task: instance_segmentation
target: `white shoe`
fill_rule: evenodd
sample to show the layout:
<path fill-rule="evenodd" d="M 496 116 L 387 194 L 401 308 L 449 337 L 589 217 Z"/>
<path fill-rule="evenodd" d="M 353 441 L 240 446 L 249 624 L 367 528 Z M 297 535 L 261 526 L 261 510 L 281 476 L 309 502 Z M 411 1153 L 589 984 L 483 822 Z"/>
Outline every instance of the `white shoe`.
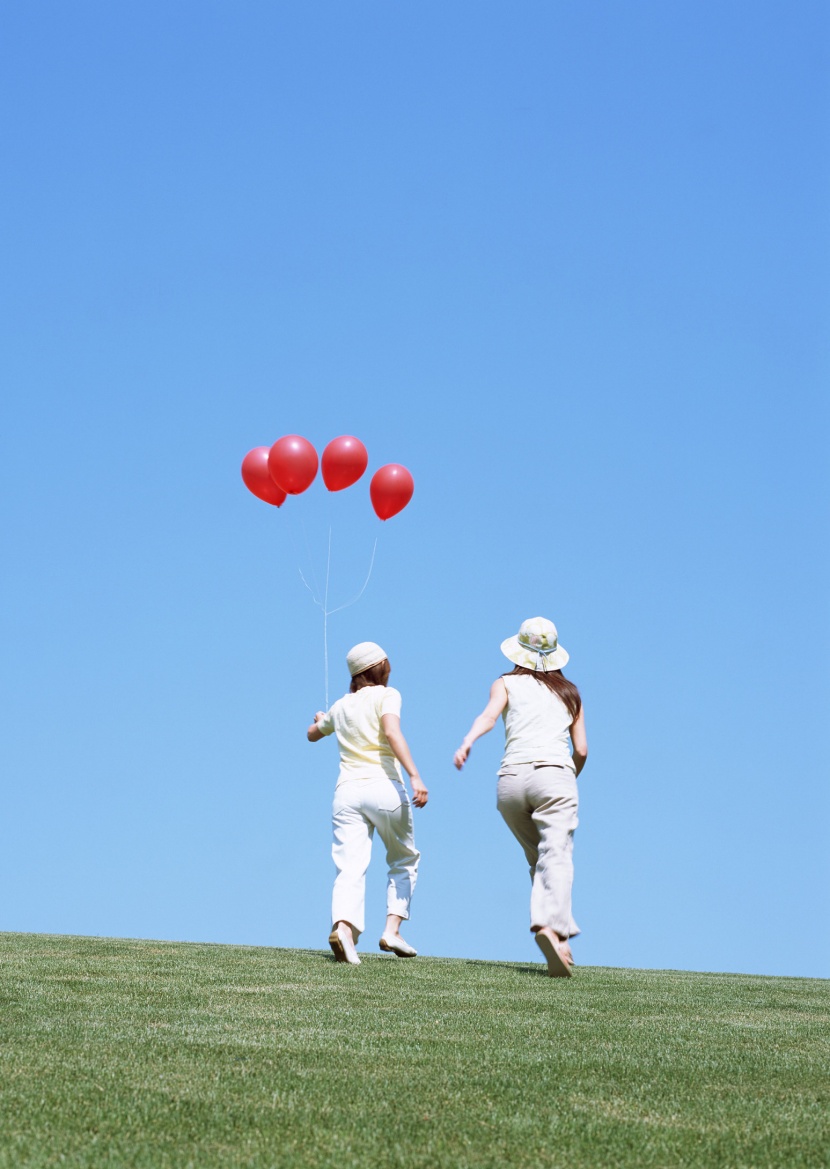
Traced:
<path fill-rule="evenodd" d="M 409 958 L 417 956 L 417 951 L 398 935 L 392 935 L 384 932 L 379 942 L 379 948 L 383 951 L 393 953 L 400 957 Z"/>
<path fill-rule="evenodd" d="M 356 950 L 351 929 L 345 925 L 341 925 L 333 929 L 329 937 L 329 943 L 335 957 L 336 961 L 353 965 L 360 965 L 361 961 Z"/>

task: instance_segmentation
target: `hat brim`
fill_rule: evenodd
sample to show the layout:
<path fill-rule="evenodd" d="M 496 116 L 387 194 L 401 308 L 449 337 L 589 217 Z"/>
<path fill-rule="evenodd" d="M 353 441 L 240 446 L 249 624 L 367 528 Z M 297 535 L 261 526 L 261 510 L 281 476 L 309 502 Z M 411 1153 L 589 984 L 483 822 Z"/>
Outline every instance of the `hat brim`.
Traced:
<path fill-rule="evenodd" d="M 500 648 L 503 654 L 514 664 L 536 672 L 548 672 L 562 668 L 569 661 L 569 654 L 563 647 L 559 646 L 551 654 L 541 655 L 522 646 L 517 635 L 502 641 Z"/>

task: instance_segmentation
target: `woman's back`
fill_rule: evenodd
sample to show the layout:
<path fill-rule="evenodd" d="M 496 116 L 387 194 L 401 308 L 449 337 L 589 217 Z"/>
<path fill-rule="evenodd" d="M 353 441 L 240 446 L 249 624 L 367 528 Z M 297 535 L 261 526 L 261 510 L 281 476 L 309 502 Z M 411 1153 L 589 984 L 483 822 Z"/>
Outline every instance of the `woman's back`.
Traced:
<path fill-rule="evenodd" d="M 395 687 L 376 685 L 364 687 L 336 701 L 329 712 L 318 724 L 322 734 L 335 733 L 340 750 L 341 764 L 339 782 L 349 779 L 372 779 L 384 776 L 400 781 L 400 773 L 396 759 L 381 725 L 382 715 L 387 714 L 401 715 L 401 694 Z"/>
<path fill-rule="evenodd" d="M 507 691 L 508 700 L 503 712 L 506 739 L 502 767 L 515 763 L 539 762 L 574 769 L 571 755 L 569 732 L 573 719 L 568 708 L 559 696 L 539 679 L 529 674 L 509 674 L 501 677 Z"/>

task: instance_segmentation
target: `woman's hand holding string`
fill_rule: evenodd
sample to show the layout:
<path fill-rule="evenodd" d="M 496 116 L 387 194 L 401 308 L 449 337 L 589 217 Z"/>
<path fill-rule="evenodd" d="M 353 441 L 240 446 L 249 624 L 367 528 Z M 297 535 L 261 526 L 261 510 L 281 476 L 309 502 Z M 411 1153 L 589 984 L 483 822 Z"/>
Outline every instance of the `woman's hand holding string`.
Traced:
<path fill-rule="evenodd" d="M 324 736 L 318 728 L 319 721 L 324 718 L 326 712 L 322 711 L 315 712 L 314 720 L 307 730 L 307 741 L 314 742 L 321 740 Z"/>

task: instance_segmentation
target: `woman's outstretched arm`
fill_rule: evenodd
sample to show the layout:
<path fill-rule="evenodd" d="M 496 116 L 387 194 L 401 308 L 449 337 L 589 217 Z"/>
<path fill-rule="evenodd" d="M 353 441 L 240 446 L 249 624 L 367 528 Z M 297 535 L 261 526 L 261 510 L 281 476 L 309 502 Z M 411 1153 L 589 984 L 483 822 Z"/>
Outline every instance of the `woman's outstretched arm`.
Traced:
<path fill-rule="evenodd" d="M 381 725 L 384 733 L 395 756 L 406 771 L 410 779 L 413 793 L 413 803 L 419 808 L 426 805 L 428 798 L 428 790 L 422 781 L 411 754 L 409 747 L 400 727 L 400 719 L 398 715 L 389 713 L 381 715 Z"/>
<path fill-rule="evenodd" d="M 325 712 L 319 711 L 315 715 L 314 722 L 307 728 L 307 739 L 311 742 L 315 742 L 320 740 L 325 737 L 318 727 L 318 724 L 321 718 L 325 717 Z"/>
<path fill-rule="evenodd" d="M 454 762 L 457 769 L 462 769 L 469 755 L 473 743 L 492 729 L 507 704 L 508 698 L 506 686 L 501 677 L 492 684 L 489 701 L 483 712 L 474 720 L 469 732 L 454 756 Z"/>

